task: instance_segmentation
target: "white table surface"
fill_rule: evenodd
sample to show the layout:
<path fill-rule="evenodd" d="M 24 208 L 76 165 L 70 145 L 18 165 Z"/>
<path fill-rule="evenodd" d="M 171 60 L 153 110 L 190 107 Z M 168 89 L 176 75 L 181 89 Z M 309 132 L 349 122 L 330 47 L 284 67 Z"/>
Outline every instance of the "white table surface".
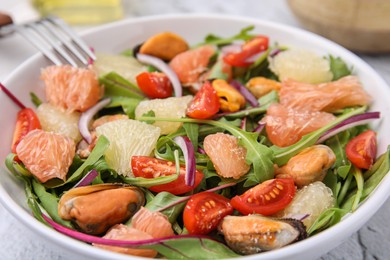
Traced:
<path fill-rule="evenodd" d="M 195 13 L 193 12 L 228 14 L 259 18 L 298 27 L 302 27 L 290 11 L 287 4 L 284 0 L 268 0 L 264 1 L 254 0 L 166 0 L 162 1 L 154 0 L 124 0 L 126 18 L 151 15 L 174 13 Z M 361 229 L 342 244 L 327 254 L 320 259 L 390 259 L 390 226 L 389 222 L 390 212 L 390 200 L 388 200 L 378 212 Z M 54 249 L 41 238 L 24 227 L 0 204 L 0 259 L 69 259 L 65 253 Z M 20 36 L 14 35 L 6 38 L 0 38 L 0 81 L 4 81 L 9 73 L 37 51 L 34 48 L 24 42 Z M 13 13 L 16 21 L 20 21 L 37 16 L 28 5 L 28 0 L 0 0 L 0 11 Z M 369 64 L 390 84 L 390 54 L 378 56 L 359 55 Z M 76 30 L 82 31 L 83 27 Z"/>

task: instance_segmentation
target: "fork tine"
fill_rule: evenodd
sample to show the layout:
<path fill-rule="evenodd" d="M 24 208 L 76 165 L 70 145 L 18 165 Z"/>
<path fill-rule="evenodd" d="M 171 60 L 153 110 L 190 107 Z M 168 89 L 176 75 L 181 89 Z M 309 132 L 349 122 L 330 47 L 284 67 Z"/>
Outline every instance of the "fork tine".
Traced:
<path fill-rule="evenodd" d="M 46 30 L 50 31 L 54 37 L 58 40 L 73 54 L 85 65 L 88 65 L 88 61 L 78 49 L 73 46 L 69 40 L 69 38 L 65 38 L 63 34 L 61 32 L 59 33 L 58 29 L 50 21 L 46 19 L 45 19 L 41 21 L 40 22 Z"/>
<path fill-rule="evenodd" d="M 73 32 L 67 25 L 66 23 L 65 23 L 61 20 L 55 17 L 50 17 L 52 16 L 45 18 L 55 24 L 65 32 L 78 46 L 79 47 L 93 60 L 96 60 L 96 56 L 95 55 L 85 43 L 80 39 L 78 35 Z"/>
<path fill-rule="evenodd" d="M 53 49 L 70 64 L 75 67 L 77 67 L 77 63 L 61 46 L 61 45 L 56 42 L 49 36 L 47 32 L 45 32 L 43 28 L 39 26 L 39 23 L 30 23 L 32 24 L 27 24 L 26 26 L 32 29 L 44 39 L 52 48 Z"/>
<path fill-rule="evenodd" d="M 52 50 L 47 44 L 42 41 L 39 37 L 26 27 L 22 26 L 16 26 L 15 25 L 14 30 L 24 37 L 26 40 L 30 42 L 38 49 L 49 59 L 56 65 L 61 65 L 62 63 L 60 59 L 55 55 L 51 52 Z"/>

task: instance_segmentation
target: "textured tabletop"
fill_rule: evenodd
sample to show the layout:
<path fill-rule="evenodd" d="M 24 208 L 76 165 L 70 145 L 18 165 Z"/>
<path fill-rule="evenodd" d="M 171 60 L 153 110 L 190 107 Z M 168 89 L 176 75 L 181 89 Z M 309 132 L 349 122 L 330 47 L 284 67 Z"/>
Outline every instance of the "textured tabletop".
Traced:
<path fill-rule="evenodd" d="M 161 1 L 155 0 L 124 0 L 125 9 L 127 17 L 136 17 L 150 15 L 177 13 L 208 13 L 229 14 L 262 19 L 300 27 L 301 26 L 290 11 L 285 1 L 279 0 L 269 0 L 265 1 L 253 0 L 168 0 Z M 320 259 L 390 259 L 390 227 L 389 223 L 390 211 L 390 200 L 388 200 L 378 212 L 361 229 L 332 251 L 325 255 Z M 0 204 L 0 259 L 68 259 L 65 253 L 54 249 L 37 235 L 29 231 L 22 225 Z M 17 35 L 4 39 L 0 39 L 0 81 L 4 80 L 10 72 L 24 60 L 36 52 L 32 47 L 22 43 Z M 373 67 L 386 81 L 390 86 L 390 55 L 373 56 L 359 55 Z M 28 0 L 0 0 L 0 11 L 6 11 L 25 8 L 20 3 Z"/>

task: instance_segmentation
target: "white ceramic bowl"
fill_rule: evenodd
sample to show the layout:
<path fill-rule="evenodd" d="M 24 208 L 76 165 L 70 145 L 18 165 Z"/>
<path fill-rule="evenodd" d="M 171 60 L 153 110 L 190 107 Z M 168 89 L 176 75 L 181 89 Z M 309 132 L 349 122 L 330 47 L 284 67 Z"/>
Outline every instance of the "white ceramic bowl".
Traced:
<path fill-rule="evenodd" d="M 118 53 L 123 50 L 130 48 L 156 33 L 163 31 L 172 31 L 181 35 L 191 43 L 201 42 L 206 34 L 211 33 L 229 37 L 248 25 L 255 25 L 255 32 L 269 36 L 272 42 L 276 41 L 284 45 L 307 48 L 322 54 L 331 54 L 342 57 L 349 65 L 353 65 L 354 71 L 359 77 L 366 89 L 373 97 L 375 101 L 370 110 L 381 111 L 382 115 L 381 123 L 373 126 L 378 132 L 379 153 L 383 153 L 390 142 L 390 137 L 386 130 L 390 129 L 390 117 L 386 117 L 390 112 L 390 93 L 389 88 L 381 77 L 368 65 L 352 53 L 334 43 L 308 32 L 295 28 L 254 19 L 211 15 L 175 15 L 177 16 L 147 17 L 122 21 L 99 27 L 90 31 L 84 35 L 85 40 L 99 52 L 107 52 Z M 372 217 L 389 196 L 390 182 L 389 174 L 366 201 L 352 214 L 348 216 L 339 224 L 303 241 L 285 247 L 281 249 L 260 254 L 242 257 L 246 259 L 305 259 L 318 257 L 340 244 Z M 31 215 L 25 199 L 23 185 L 12 176 L 6 172 L 5 166 L 1 163 L 0 192 L 1 201 L 7 209 L 29 229 L 33 230 L 38 236 L 46 239 L 50 246 L 54 246 L 73 253 L 80 258 L 113 259 L 129 259 L 130 257 L 98 249 L 60 234 L 37 221 Z M 28 106 L 33 107 L 29 95 L 31 90 L 39 96 L 44 98 L 43 89 L 39 79 L 40 68 L 47 66 L 49 62 L 41 55 L 37 54 L 20 66 L 4 83 L 19 98 Z M 0 123 L 2 127 L 0 159 L 2 163 L 9 152 L 16 115 L 18 107 L 7 98 L 4 93 L 0 93 Z"/>

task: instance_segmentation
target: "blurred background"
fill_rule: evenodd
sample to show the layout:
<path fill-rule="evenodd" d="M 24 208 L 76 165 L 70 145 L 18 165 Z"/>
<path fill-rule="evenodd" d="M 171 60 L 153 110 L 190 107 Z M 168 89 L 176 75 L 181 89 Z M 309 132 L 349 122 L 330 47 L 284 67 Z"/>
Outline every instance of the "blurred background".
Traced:
<path fill-rule="evenodd" d="M 255 18 L 280 23 L 313 31 L 335 41 L 352 50 L 373 67 L 390 84 L 390 0 L 257 0 L 0 0 L 0 13 L 6 13 L 11 17 L 14 23 L 22 23 L 37 19 L 43 15 L 52 14 L 58 15 L 71 24 L 76 31 L 80 32 L 99 25 L 121 19 L 129 19 L 142 16 L 161 15 L 180 13 L 214 13 Z M 360 231 L 356 233 L 347 241 L 321 259 L 389 259 L 390 253 L 390 244 L 388 218 L 390 214 L 390 200 L 382 208 Z M 45 246 L 41 240 L 27 230 L 0 205 L 0 259 L 68 259 L 64 256 Z M 0 39 L 0 81 L 4 80 L 11 72 L 25 60 L 37 52 L 35 48 L 29 44 L 19 35 L 15 34 Z"/>

